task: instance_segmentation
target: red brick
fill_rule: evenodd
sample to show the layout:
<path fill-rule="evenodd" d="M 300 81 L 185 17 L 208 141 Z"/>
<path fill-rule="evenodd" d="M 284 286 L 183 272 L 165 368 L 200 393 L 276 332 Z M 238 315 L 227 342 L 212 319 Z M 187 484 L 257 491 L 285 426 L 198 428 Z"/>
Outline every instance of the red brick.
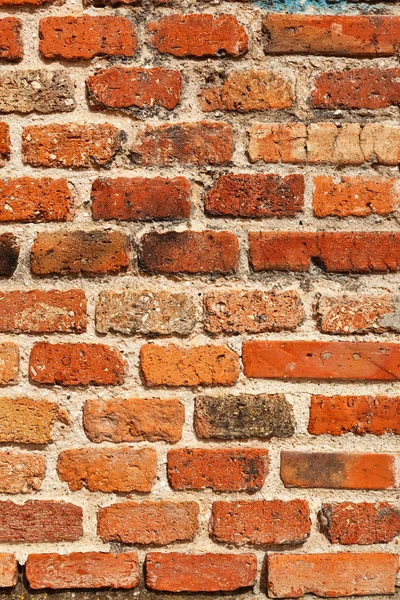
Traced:
<path fill-rule="evenodd" d="M 175 164 L 212 165 L 228 164 L 232 158 L 233 150 L 233 133 L 231 125 L 220 122 L 212 122 L 201 121 L 192 123 L 167 123 L 155 126 L 148 125 L 137 137 L 132 150 L 131 157 L 133 162 L 147 166 L 156 165 L 167 166 Z"/>
<path fill-rule="evenodd" d="M 235 272 L 238 266 L 239 250 L 239 243 L 237 238 L 233 233 L 226 231 L 195 231 L 187 230 L 180 232 L 171 231 L 165 233 L 151 232 L 144 235 L 141 240 L 141 246 L 138 254 L 139 264 L 142 270 L 151 273 L 162 273 L 177 274 L 182 273 L 193 274 L 210 273 L 227 274 Z"/>
<path fill-rule="evenodd" d="M 311 524 L 308 505 L 307 501 L 295 499 L 288 501 L 277 500 L 267 501 L 262 500 L 250 501 L 242 500 L 233 502 L 225 501 L 214 502 L 212 506 L 212 513 L 209 527 L 211 536 L 218 542 L 231 543 L 236 545 L 253 544 L 298 544 L 306 541 L 310 534 Z"/>
<path fill-rule="evenodd" d="M 0 292 L 0 332 L 22 333 L 81 332 L 86 331 L 86 298 L 83 290 L 73 289 L 65 291 L 52 290 L 46 291 L 36 290 L 26 291 L 12 291 Z"/>
<path fill-rule="evenodd" d="M 141 68 L 137 67 L 125 68 L 117 66 L 102 70 L 87 79 L 86 85 L 88 94 L 89 106 L 93 109 L 100 110 L 117 109 L 152 108 L 159 106 L 171 110 L 179 103 L 182 85 L 182 79 L 179 71 L 160 68 Z"/>
<path fill-rule="evenodd" d="M 11 277 L 14 273 L 17 267 L 20 248 L 16 238 L 12 233 L 4 233 L 0 235 L 0 277 Z"/>
<path fill-rule="evenodd" d="M 5 385 L 15 383 L 19 372 L 19 347 L 15 344 L 11 342 L 5 342 L 0 344 L 0 385 Z"/>
<path fill-rule="evenodd" d="M 10 494 L 27 493 L 35 491 L 40 489 L 45 476 L 46 464 L 44 457 L 37 453 L 27 453 L 7 451 L 0 451 L 0 493 Z"/>
<path fill-rule="evenodd" d="M 40 542 L 52 542 L 75 541 L 83 536 L 83 526 L 82 522 L 83 512 L 81 507 L 66 502 L 47 500 L 30 500 L 21 505 L 10 501 L 0 502 L 0 542 L 4 543 L 25 542 L 35 543 Z"/>
<path fill-rule="evenodd" d="M 244 366 L 244 372 L 247 377 L 278 379 L 311 379 L 344 380 L 395 381 L 400 377 L 400 344 L 393 343 L 365 342 L 273 341 L 249 341 L 243 343 L 243 349 L 242 358 Z"/>
<path fill-rule="evenodd" d="M 152 178 L 135 177 L 131 178 L 120 177 L 113 179 L 98 179 L 93 182 L 91 193 L 93 219 L 116 220 L 151 221 L 156 220 L 179 221 L 189 218 L 191 205 L 190 199 L 191 195 L 191 184 L 184 176 L 171 178 L 156 177 Z"/>
<path fill-rule="evenodd" d="M 374 109 L 383 108 L 393 105 L 400 105 L 400 69 L 384 69 L 362 68 L 345 71 L 329 71 L 318 76 L 315 81 L 315 86 L 312 92 L 312 104 L 315 108 L 338 109 Z"/>
<path fill-rule="evenodd" d="M 69 75 L 63 70 L 27 69 L 1 72 L 0 79 L 0 113 L 16 113 L 27 114 L 31 112 L 46 114 L 54 112 L 70 112 L 76 108 L 75 95 L 75 86 Z"/>
<path fill-rule="evenodd" d="M 84 230 L 66 231 L 59 231 L 38 233 L 31 250 L 31 270 L 36 275 L 47 275 L 56 274 L 67 275 L 116 273 L 127 270 L 129 263 L 129 241 L 127 236 L 117 231 L 104 230 L 82 231 Z"/>
<path fill-rule="evenodd" d="M 22 147 L 23 163 L 36 167 L 83 168 L 93 168 L 107 166 L 120 150 L 120 141 L 121 135 L 119 130 L 111 124 L 105 123 L 94 125 L 87 125 L 72 123 L 62 124 L 39 125 L 25 127 L 22 136 Z"/>
<path fill-rule="evenodd" d="M 225 346 L 208 345 L 186 348 L 171 344 L 167 346 L 159 346 L 155 344 L 146 344 L 141 347 L 140 354 L 140 368 L 145 384 L 151 386 L 166 385 L 164 386 L 232 385 L 237 381 L 239 374 L 239 358 L 237 354 Z"/>
<path fill-rule="evenodd" d="M 201 109 L 205 112 L 217 110 L 244 112 L 252 111 L 290 108 L 293 104 L 294 97 L 292 84 L 280 75 L 272 71 L 260 70 L 248 70 L 244 71 L 233 71 L 226 75 L 222 84 L 214 87 L 203 87 L 199 94 Z"/>
<path fill-rule="evenodd" d="M 347 334 L 354 333 L 358 334 L 369 333 L 380 333 L 388 331 L 400 332 L 400 325 L 397 321 L 398 307 L 398 299 L 388 294 L 377 296 L 359 294 L 355 295 L 323 296 L 316 298 L 314 306 L 314 316 L 318 327 L 323 333 L 340 334 Z"/>
<path fill-rule="evenodd" d="M 97 532 L 103 541 L 114 541 L 126 544 L 167 544 L 178 541 L 193 540 L 198 527 L 199 505 L 195 502 L 173 502 L 165 501 L 157 502 L 147 501 L 139 503 L 130 501 L 115 504 L 99 510 L 98 517 L 98 528 Z"/>
<path fill-rule="evenodd" d="M 229 291 L 213 291 L 205 293 L 203 302 L 204 312 L 204 329 L 213 334 L 238 334 L 246 332 L 253 333 L 288 330 L 293 331 L 300 325 L 304 317 L 304 309 L 298 292 L 293 290 L 282 292 L 266 292 L 259 290 L 250 291 L 233 290 Z"/>
<path fill-rule="evenodd" d="M 171 487 L 175 490 L 182 490 L 189 489 L 198 490 L 209 488 L 215 491 L 256 491 L 261 489 L 268 474 L 268 451 L 264 449 L 250 448 L 227 448 L 215 449 L 181 448 L 168 451 L 168 477 Z"/>
<path fill-rule="evenodd" d="M 139 571 L 137 554 L 133 552 L 117 554 L 95 552 L 77 553 L 67 555 L 51 554 L 29 554 L 26 565 L 26 575 L 30 588 L 35 589 L 94 588 L 131 589 L 137 586 L 139 582 Z"/>
<path fill-rule="evenodd" d="M 315 435 L 327 434 L 332 435 L 341 435 L 347 433 L 353 433 L 359 435 L 368 434 L 381 435 L 387 433 L 400 434 L 400 397 L 376 396 L 329 396 L 315 395 L 311 397 L 310 413 L 308 428 L 309 433 Z"/>
<path fill-rule="evenodd" d="M 205 209 L 207 213 L 216 216 L 230 216 L 250 218 L 281 217 L 293 217 L 303 210 L 304 200 L 304 175 L 289 175 L 285 177 L 271 174 L 225 174 L 220 177 L 205 197 Z"/>
<path fill-rule="evenodd" d="M 228 55 L 237 57 L 245 53 L 248 48 L 247 44 L 248 38 L 245 30 L 233 15 L 224 14 L 214 15 L 204 14 L 177 14 L 166 16 L 149 24 L 148 29 L 151 34 L 150 42 L 160 53 L 173 55 L 179 57 L 220 57 Z"/>
<path fill-rule="evenodd" d="M 84 406 L 83 417 L 85 432 L 91 441 L 98 442 L 108 441 L 113 442 L 136 442 L 145 440 L 153 442 L 162 440 L 173 444 L 181 439 L 185 415 L 184 406 L 178 399 L 133 398 L 123 399 L 113 398 L 108 400 L 100 399 L 87 400 Z"/>
<path fill-rule="evenodd" d="M 47 59 L 64 59 L 71 60 L 90 59 L 96 56 L 118 56 L 129 57 L 133 56 L 137 48 L 136 32 L 131 21 L 125 17 L 113 16 L 93 16 L 86 15 L 78 17 L 69 16 L 61 17 L 50 17 L 42 18 L 39 25 L 40 53 Z"/>
<path fill-rule="evenodd" d="M 17 583 L 18 577 L 18 564 L 14 554 L 2 553 L 0 555 L 0 588 L 14 587 Z"/>
<path fill-rule="evenodd" d="M 0 34 L 1 40 L 0 55 L 0 59 L 11 61 L 22 59 L 24 54 L 21 36 L 22 22 L 19 18 L 7 17 L 0 19 Z"/>
<path fill-rule="evenodd" d="M 320 529 L 331 543 L 346 545 L 355 544 L 364 545 L 389 542 L 400 534 L 400 511 L 386 502 L 374 503 L 363 502 L 358 504 L 350 502 L 323 504 L 322 509 L 318 515 Z"/>
<path fill-rule="evenodd" d="M 59 179 L 22 177 L 14 179 L 0 180 L 0 222 L 40 222 L 69 221 L 72 217 L 72 196 L 66 179 Z"/>
<path fill-rule="evenodd" d="M 391 232 L 276 232 L 249 232 L 250 254 L 250 262 L 254 271 L 274 270 L 283 271 L 309 271 L 312 262 L 327 272 L 346 273 L 379 273 L 394 272 L 398 270 L 400 263 L 400 235 Z"/>
<path fill-rule="evenodd" d="M 66 482 L 72 491 L 80 490 L 85 486 L 90 491 L 113 492 L 130 492 L 134 491 L 145 492 L 151 491 L 153 481 L 156 475 L 157 463 L 156 451 L 152 448 L 135 449 L 130 447 L 122 448 L 103 448 L 99 449 L 87 448 L 68 450 L 62 451 L 59 455 L 57 466 L 57 472 L 60 479 Z"/>
<path fill-rule="evenodd" d="M 264 50 L 266 54 L 318 54 L 330 56 L 371 57 L 397 55 L 399 49 L 398 32 L 400 18 L 391 16 L 343 15 L 324 15 L 282 14 L 268 14 L 263 20 Z"/>
<path fill-rule="evenodd" d="M 214 592 L 233 591 L 241 588 L 254 586 L 257 574 L 257 560 L 254 554 L 213 554 L 209 553 L 201 555 L 174 553 L 166 553 L 150 552 L 146 558 L 146 585 L 151 589 L 163 591 L 179 592 L 183 591 L 194 592 Z"/>
<path fill-rule="evenodd" d="M 0 167 L 5 165 L 10 157 L 11 150 L 11 146 L 9 128 L 8 124 L 4 122 L 0 122 Z"/>
<path fill-rule="evenodd" d="M 315 216 L 320 217 L 334 216 L 339 217 L 346 217 L 350 216 L 363 217 L 372 214 L 387 215 L 395 211 L 400 199 L 398 189 L 398 180 L 394 178 L 381 178 L 367 179 L 363 177 L 341 177 L 338 182 L 331 177 L 323 175 L 314 178 L 313 210 Z"/>
<path fill-rule="evenodd" d="M 281 451 L 281 467 L 280 474 L 285 487 L 292 488 L 321 488 L 367 490 L 377 490 L 392 489 L 400 487 L 397 473 L 398 469 L 399 455 L 393 454 L 362 453 L 330 452 L 311 452 Z"/>
<path fill-rule="evenodd" d="M 33 347 L 30 355 L 29 372 L 31 381 L 42 384 L 53 384 L 69 386 L 82 385 L 115 385 L 124 383 L 126 371 L 126 363 L 119 350 L 103 344 L 97 344 L 77 343 L 73 344 L 65 343 L 52 344 L 45 342 L 36 342 Z"/>
<path fill-rule="evenodd" d="M 52 431 L 52 425 L 57 421 L 61 421 L 65 423 L 69 423 L 69 416 L 67 412 L 60 408 L 58 404 L 43 399 L 33 400 L 22 397 L 16 398 L 0 397 L 0 443 L 37 444 L 47 444 L 53 440 Z"/>

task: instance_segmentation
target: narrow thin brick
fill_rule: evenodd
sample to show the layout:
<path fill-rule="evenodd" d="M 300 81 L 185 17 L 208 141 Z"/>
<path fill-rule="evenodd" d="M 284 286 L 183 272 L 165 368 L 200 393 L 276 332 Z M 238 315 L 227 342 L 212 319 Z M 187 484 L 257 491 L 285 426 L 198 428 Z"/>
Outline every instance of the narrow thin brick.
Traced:
<path fill-rule="evenodd" d="M 0 443 L 37 444 L 47 444 L 53 440 L 52 429 L 53 424 L 57 421 L 69 422 L 68 415 L 65 411 L 60 408 L 58 404 L 43 399 L 34 400 L 22 397 L 16 398 L 0 397 Z"/>
<path fill-rule="evenodd" d="M 46 462 L 43 456 L 37 453 L 18 452 L 8 451 L 0 451 L 0 493 L 10 494 L 29 493 L 40 489 L 45 476 L 46 466 Z"/>
<path fill-rule="evenodd" d="M 15 344 L 11 342 L 5 342 L 0 344 L 0 385 L 5 385 L 15 383 L 19 372 L 19 347 Z"/>
<path fill-rule="evenodd" d="M 7 17 L 0 19 L 0 35 L 1 39 L 0 58 L 5 61 L 16 61 L 22 59 L 24 53 L 21 35 L 22 27 L 22 22 L 20 19 L 12 17 Z"/>
<path fill-rule="evenodd" d="M 18 263 L 20 248 L 16 237 L 11 233 L 5 233 L 0 235 L 0 277 L 11 277 L 14 273 L 17 267 Z"/>
<path fill-rule="evenodd" d="M 66 179 L 20 177 L 14 179 L 0 180 L 0 222 L 47 222 L 70 221 L 73 216 L 73 198 Z"/>
<path fill-rule="evenodd" d="M 4 588 L 13 587 L 17 584 L 18 576 L 18 564 L 16 558 L 14 554 L 6 553 L 0 553 L 0 588 Z"/>
<path fill-rule="evenodd" d="M 44 70 L 25 70 L 0 74 L 0 113 L 25 113 L 36 112 L 46 114 L 54 112 L 70 112 L 76 107 L 74 85 L 68 74 L 61 71 L 48 71 Z"/>
<path fill-rule="evenodd" d="M 11 150 L 11 145 L 9 125 L 4 122 L 0 122 L 0 167 L 4 166 L 10 158 Z"/>

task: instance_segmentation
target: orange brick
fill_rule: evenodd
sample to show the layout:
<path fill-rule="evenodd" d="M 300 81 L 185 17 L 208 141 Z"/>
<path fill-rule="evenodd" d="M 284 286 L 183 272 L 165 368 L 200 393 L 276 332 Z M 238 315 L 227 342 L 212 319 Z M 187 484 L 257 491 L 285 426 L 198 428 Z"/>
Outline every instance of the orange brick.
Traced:
<path fill-rule="evenodd" d="M 18 564 L 14 554 L 0 553 L 0 588 L 14 587 L 17 583 L 18 577 Z"/>
<path fill-rule="evenodd" d="M 0 122 L 0 167 L 5 165 L 10 157 L 11 149 L 11 145 L 9 129 L 9 125 L 4 122 Z"/>
<path fill-rule="evenodd" d="M 0 19 L 0 34 L 1 38 L 0 59 L 8 61 L 15 61 L 23 58 L 23 48 L 21 36 L 22 22 L 19 18 L 7 17 Z"/>
<path fill-rule="evenodd" d="M 66 179 L 59 179 L 22 177 L 14 179 L 0 180 L 0 222 L 42 222 L 67 221 L 72 218 L 72 196 Z"/>
<path fill-rule="evenodd" d="M 40 489 L 45 476 L 46 464 L 44 457 L 37 453 L 27 453 L 8 451 L 0 451 L 0 493 L 10 494 L 25 493 L 29 493 Z"/>
<path fill-rule="evenodd" d="M 52 425 L 58 420 L 68 423 L 69 419 L 68 413 L 60 408 L 56 403 L 45 400 L 32 400 L 24 397 L 16 398 L 0 397 L 0 414 L 3 416 L 0 420 L 0 443 L 37 444 L 47 444 L 53 440 L 52 431 Z"/>

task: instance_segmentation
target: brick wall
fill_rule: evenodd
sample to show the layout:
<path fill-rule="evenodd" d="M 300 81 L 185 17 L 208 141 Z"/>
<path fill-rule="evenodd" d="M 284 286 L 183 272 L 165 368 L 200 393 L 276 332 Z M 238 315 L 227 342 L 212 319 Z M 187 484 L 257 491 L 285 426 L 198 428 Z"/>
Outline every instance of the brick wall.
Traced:
<path fill-rule="evenodd" d="M 167 2 L 137 3 L 133 0 L 67 0 L 65 4 L 31 0 L 0 0 L 0 386 L 0 585 L 7 599 L 53 590 L 68 590 L 63 598 L 105 598 L 187 597 L 222 596 L 242 599 L 299 597 L 303 595 L 383 597 L 395 593 L 400 527 L 399 489 L 400 379 L 400 259 L 399 198 L 400 126 L 399 9 L 397 4 L 373 5 L 361 15 L 356 3 L 344 15 L 272 14 L 252 3 Z"/>

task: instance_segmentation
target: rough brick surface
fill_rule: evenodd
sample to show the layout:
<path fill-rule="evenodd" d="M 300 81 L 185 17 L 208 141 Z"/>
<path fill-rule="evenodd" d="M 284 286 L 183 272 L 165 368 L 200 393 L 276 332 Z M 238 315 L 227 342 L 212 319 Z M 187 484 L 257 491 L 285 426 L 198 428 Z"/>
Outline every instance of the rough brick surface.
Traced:
<path fill-rule="evenodd" d="M 11 342 L 5 342 L 0 344 L 0 385 L 5 385 L 16 382 L 19 370 L 19 349 L 17 345 Z"/>
<path fill-rule="evenodd" d="M 37 453 L 33 453 L 8 451 L 0 451 L 0 493 L 8 494 L 29 493 L 40 489 L 45 476 L 46 464 L 44 457 Z"/>
<path fill-rule="evenodd" d="M 157 50 L 161 53 L 171 54 L 178 57 L 200 57 L 209 56 L 218 57 L 226 55 L 237 56 L 244 54 L 247 50 L 247 44 L 248 38 L 245 30 L 233 15 L 222 14 L 218 15 L 200 14 L 177 15 L 165 16 L 158 21 L 151 22 L 148 27 L 150 34 L 150 41 Z"/>
<path fill-rule="evenodd" d="M 195 502 L 170 502 L 166 501 L 158 502 L 145 501 L 140 503 L 134 502 L 126 502 L 115 504 L 100 510 L 98 514 L 98 533 L 104 541 L 116 541 L 125 544 L 153 544 L 162 545 L 177 541 L 184 541 L 193 539 L 198 527 L 199 505 Z"/>
<path fill-rule="evenodd" d="M 16 585 L 18 577 L 18 565 L 14 554 L 0 553 L 0 588 L 12 587 Z"/>
<path fill-rule="evenodd" d="M 7 162 L 10 157 L 11 149 L 10 133 L 8 124 L 4 122 L 0 122 L 0 167 L 4 166 Z"/>
<path fill-rule="evenodd" d="M 15 72 L 3 73 L 0 77 L 0 113 L 10 113 L 14 112 L 23 113 L 37 112 L 41 113 L 64 112 L 72 111 L 76 107 L 74 86 L 70 77 L 62 71 L 30 70 L 24 70 Z"/>
<path fill-rule="evenodd" d="M 149 492 L 156 473 L 157 461 L 156 451 L 152 448 L 136 449 L 129 447 L 115 449 L 111 448 L 96 449 L 87 448 L 72 450 L 66 450 L 60 453 L 57 465 L 57 472 L 61 480 L 66 482 L 72 491 L 80 490 L 84 485 L 91 491 L 114 492 L 130 492 L 134 491 Z"/>
<path fill-rule="evenodd" d="M 168 451 L 168 477 L 171 488 L 179 490 L 191 489 L 198 490 L 209 488 L 215 491 L 255 491 L 261 489 L 268 473 L 268 451 L 263 449 L 240 449 L 234 448 L 212 449 L 195 449 L 183 448 Z"/>
<path fill-rule="evenodd" d="M 46 500 L 30 500 L 22 504 L 9 501 L 0 502 L 0 542 L 61 542 L 78 540 L 83 534 L 83 525 L 82 521 L 83 511 L 81 507 L 67 502 Z"/>
<path fill-rule="evenodd" d="M 236 545 L 253 544 L 298 544 L 304 542 L 309 536 L 311 529 L 308 504 L 302 500 L 293 500 L 285 502 L 280 500 L 266 501 L 260 500 L 250 501 L 243 500 L 234 502 L 224 501 L 217 501 L 213 503 L 210 524 L 210 533 L 218 542 L 231 543 Z"/>
<path fill-rule="evenodd" d="M 7 61 L 15 61 L 23 58 L 23 47 L 21 37 L 22 22 L 19 18 L 8 17 L 0 19 L 0 32 L 1 38 L 0 59 Z"/>
<path fill-rule="evenodd" d="M 185 177 L 165 178 L 161 177 L 149 178 L 138 177 L 132 178 L 119 178 L 112 179 L 99 179 L 94 181 L 91 192 L 93 218 L 97 220 L 115 220 L 150 221 L 155 220 L 178 221 L 186 219 L 190 216 L 191 202 L 190 204 L 191 184 Z"/>
<path fill-rule="evenodd" d="M 0 413 L 2 417 L 0 421 L 0 443 L 37 444 L 45 444 L 53 441 L 52 430 L 52 425 L 58 420 L 69 423 L 68 414 L 55 403 L 45 400 L 32 400 L 28 398 L 14 398 L 0 397 Z"/>
<path fill-rule="evenodd" d="M 255 555 L 251 554 L 236 555 L 232 554 L 212 554 L 194 555 L 174 553 L 162 553 L 152 552 L 147 555 L 146 564 L 146 584 L 153 590 L 177 592 L 183 591 L 194 592 L 215 592 L 232 591 L 241 588 L 254 586 L 257 569 L 257 561 Z"/>
<path fill-rule="evenodd" d="M 183 404 L 178 400 L 172 399 L 135 398 L 121 399 L 114 398 L 109 400 L 96 399 L 88 400 L 84 405 L 83 419 L 85 431 L 90 440 L 97 442 L 109 441 L 114 442 L 136 442 L 146 440 L 152 442 L 160 440 L 173 443 L 178 441 L 182 435 L 182 429 L 185 417 Z"/>
<path fill-rule="evenodd" d="M 73 215 L 73 198 L 66 179 L 59 179 L 22 177 L 17 179 L 0 180 L 0 222 L 40 222 L 69 221 Z"/>
<path fill-rule="evenodd" d="M 39 589 L 48 588 L 52 589 L 73 588 L 94 588 L 131 589 L 137 586 L 139 582 L 138 558 L 135 552 L 116 554 L 96 552 L 88 552 L 84 553 L 74 553 L 64 556 L 57 554 L 29 554 L 26 566 L 26 575 L 31 589 Z"/>
<path fill-rule="evenodd" d="M 11 277 L 14 273 L 17 267 L 19 257 L 20 247 L 15 236 L 11 233 L 5 233 L 0 235 L 0 277 Z"/>

